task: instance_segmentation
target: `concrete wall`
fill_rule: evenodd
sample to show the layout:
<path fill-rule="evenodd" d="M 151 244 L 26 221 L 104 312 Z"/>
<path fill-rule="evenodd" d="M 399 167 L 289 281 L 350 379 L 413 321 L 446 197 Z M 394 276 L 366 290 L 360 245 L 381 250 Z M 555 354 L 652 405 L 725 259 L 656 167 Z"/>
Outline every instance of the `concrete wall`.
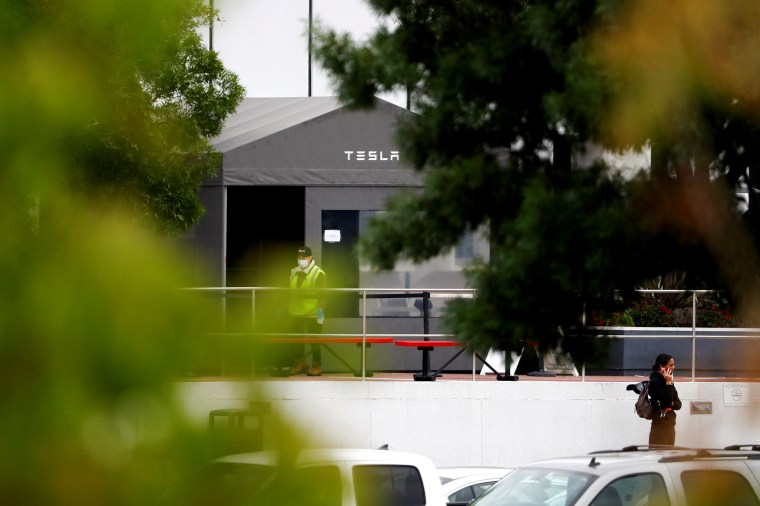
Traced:
<path fill-rule="evenodd" d="M 517 466 L 537 459 L 647 443 L 649 422 L 638 418 L 633 411 L 635 394 L 625 390 L 628 380 L 612 382 L 553 380 L 522 380 L 515 382 L 479 381 L 453 381 L 419 382 L 369 378 L 337 381 L 187 382 L 177 383 L 178 396 L 187 407 L 189 415 L 200 424 L 207 424 L 209 410 L 247 406 L 250 399 L 269 402 L 272 412 L 264 418 L 264 448 L 273 448 L 283 423 L 289 423 L 300 429 L 309 446 L 325 446 L 373 448 L 388 444 L 391 449 L 415 452 L 428 456 L 439 466 Z M 760 383 L 683 382 L 676 385 L 684 405 L 678 416 L 676 444 L 681 446 L 722 447 L 731 444 L 760 442 Z M 712 402 L 712 414 L 690 414 L 690 401 Z M 729 394 L 738 390 L 744 397 L 738 400 Z"/>

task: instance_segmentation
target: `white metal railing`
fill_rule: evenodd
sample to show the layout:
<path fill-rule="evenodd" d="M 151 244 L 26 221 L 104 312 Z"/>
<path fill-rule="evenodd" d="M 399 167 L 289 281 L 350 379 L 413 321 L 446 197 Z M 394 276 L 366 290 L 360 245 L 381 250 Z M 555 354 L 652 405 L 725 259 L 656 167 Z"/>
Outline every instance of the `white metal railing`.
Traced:
<path fill-rule="evenodd" d="M 719 292 L 715 290 L 648 289 L 640 289 L 635 292 L 643 293 L 662 294 L 691 293 L 692 311 L 692 318 L 691 327 L 602 327 L 606 331 L 597 337 L 620 337 L 640 339 L 677 339 L 690 338 L 692 343 L 691 364 L 691 382 L 696 381 L 696 344 L 698 338 L 713 339 L 717 338 L 734 339 L 760 339 L 760 328 L 731 328 L 697 327 L 697 317 L 698 295 Z M 631 332 L 631 329 L 639 330 L 639 333 Z M 657 329 L 649 332 L 643 329 Z"/>
<path fill-rule="evenodd" d="M 366 339 L 371 337 L 416 338 L 422 336 L 425 341 L 434 338 L 454 338 L 451 334 L 437 334 L 429 332 L 428 319 L 428 298 L 474 297 L 475 289 L 411 288 L 326 288 L 311 290 L 315 292 L 342 293 L 355 293 L 360 297 L 361 309 L 360 313 L 361 323 L 361 331 L 357 334 L 362 338 L 361 349 L 361 377 L 363 381 L 366 377 Z M 375 334 L 367 332 L 367 304 L 368 296 L 378 295 L 405 294 L 409 297 L 423 298 L 422 315 L 424 322 L 424 328 L 422 333 L 385 333 Z M 250 294 L 251 302 L 250 312 L 251 316 L 251 329 L 255 330 L 256 306 L 256 292 L 282 292 L 303 291 L 299 289 L 273 287 L 191 287 L 186 290 L 213 293 L 227 293 Z M 328 333 L 319 335 L 319 337 L 356 337 L 357 333 L 345 334 L 333 334 Z M 291 336 L 295 334 L 274 333 L 268 332 L 265 335 L 274 336 Z M 473 354 L 473 366 L 472 370 L 474 378 L 476 361 Z M 256 331 L 249 334 L 256 335 Z"/>
<path fill-rule="evenodd" d="M 691 361 L 691 382 L 696 380 L 696 360 L 697 342 L 698 338 L 713 339 L 749 339 L 754 340 L 760 338 L 760 328 L 729 328 L 697 327 L 697 318 L 698 296 L 709 293 L 717 293 L 715 290 L 643 289 L 638 289 L 639 293 L 665 294 L 688 293 L 692 294 L 692 321 L 690 327 L 588 327 L 605 330 L 596 336 L 602 338 L 619 337 L 639 339 L 691 339 L 692 346 Z M 325 288 L 314 292 L 347 293 L 356 293 L 361 303 L 361 329 L 359 333 L 341 334 L 321 334 L 322 337 L 361 337 L 361 376 L 363 380 L 366 375 L 366 337 L 417 338 L 421 336 L 426 340 L 433 338 L 455 338 L 450 334 L 430 334 L 428 324 L 425 320 L 423 333 L 367 333 L 367 300 L 373 296 L 379 297 L 383 295 L 402 294 L 417 298 L 427 294 L 430 298 L 475 297 L 476 289 L 408 288 Z M 288 292 L 294 289 L 277 287 L 192 287 L 186 289 L 193 291 L 224 294 L 233 293 L 250 295 L 251 303 L 250 311 L 251 317 L 250 328 L 255 330 L 256 306 L 256 292 Z M 428 320 L 428 305 L 423 302 L 423 319 Z M 473 354 L 472 372 L 475 376 L 476 362 Z M 279 334 L 268 332 L 270 336 L 294 334 Z M 585 379 L 585 364 L 582 369 L 582 375 Z M 251 331 L 250 335 L 257 334 Z"/>

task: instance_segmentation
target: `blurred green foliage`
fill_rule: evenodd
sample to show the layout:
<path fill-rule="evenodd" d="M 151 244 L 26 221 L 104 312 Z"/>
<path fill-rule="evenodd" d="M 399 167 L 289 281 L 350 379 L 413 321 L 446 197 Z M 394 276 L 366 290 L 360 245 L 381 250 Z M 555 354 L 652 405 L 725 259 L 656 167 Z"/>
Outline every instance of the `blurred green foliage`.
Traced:
<path fill-rule="evenodd" d="M 200 182 L 219 171 L 221 159 L 207 140 L 221 131 L 223 121 L 241 101 L 245 91 L 234 74 L 224 68 L 216 53 L 204 47 L 198 31 L 215 17 L 203 1 L 162 0 L 158 2 L 83 1 L 25 2 L 5 0 L 0 30 L 2 65 L 6 77 L 2 90 L 3 123 L 0 132 L 6 175 L 14 185 L 36 185 L 18 193 L 24 197 L 59 191 L 63 185 L 111 207 L 120 206 L 141 222 L 164 234 L 183 233 L 198 221 L 203 210 L 195 195 Z"/>
<path fill-rule="evenodd" d="M 38 505 L 155 505 L 171 486 L 181 491 L 199 475 L 212 453 L 206 428 L 189 420 L 174 391 L 174 383 L 187 364 L 201 359 L 192 339 L 209 314 L 197 298 L 177 288 L 196 283 L 184 268 L 186 259 L 154 230 L 169 233 L 191 225 L 202 211 L 194 199 L 198 182 L 217 168 L 206 138 L 217 132 L 227 112 L 233 109 L 243 90 L 212 53 L 203 53 L 196 29 L 212 16 L 201 0 L 78 0 L 34 1 L 0 0 L 0 206 L 0 308 L 0 504 Z"/>

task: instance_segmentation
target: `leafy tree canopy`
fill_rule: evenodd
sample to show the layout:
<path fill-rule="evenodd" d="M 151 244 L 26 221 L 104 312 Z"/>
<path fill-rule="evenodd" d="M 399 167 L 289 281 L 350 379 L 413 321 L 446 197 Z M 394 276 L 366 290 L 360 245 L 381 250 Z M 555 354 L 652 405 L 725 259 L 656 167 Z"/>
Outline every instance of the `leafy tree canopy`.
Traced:
<path fill-rule="evenodd" d="M 45 506 L 71 504 L 143 505 L 160 503 L 173 488 L 180 504 L 219 504 L 219 498 L 193 493 L 207 472 L 203 465 L 213 457 L 205 424 L 194 424 L 176 390 L 176 379 L 209 354 L 187 339 L 215 320 L 218 309 L 177 288 L 195 280 L 181 255 L 133 216 L 136 209 L 159 230 L 171 231 L 194 219 L 194 193 L 201 176 L 213 170 L 205 137 L 213 134 L 240 92 L 235 79 L 221 68 L 212 53 L 202 51 L 193 32 L 197 21 L 209 20 L 203 0 L 0 0 L 0 201 L 3 207 L 0 216 L 0 387 L 4 393 L 0 411 L 0 461 L 6 463 L 0 483 L 0 503 Z"/>
<path fill-rule="evenodd" d="M 88 3 L 80 6 L 70 2 L 12 2 L 8 18 L 11 34 L 18 25 L 28 30 L 26 42 L 35 42 L 44 36 L 44 43 L 53 45 L 60 59 L 52 64 L 40 61 L 37 79 L 58 79 L 62 90 L 49 99 L 66 104 L 66 96 L 75 97 L 74 88 L 78 88 L 88 99 L 69 120 L 78 124 L 76 129 L 53 141 L 62 145 L 70 168 L 63 178 L 74 188 L 104 202 L 118 202 L 159 233 L 171 235 L 184 232 L 197 222 L 204 211 L 196 197 L 197 188 L 203 180 L 216 174 L 222 160 L 207 140 L 221 132 L 224 119 L 235 110 L 245 93 L 236 75 L 224 68 L 216 53 L 204 46 L 198 31 L 213 21 L 216 14 L 201 0 L 188 2 L 164 2 L 143 12 L 119 7 L 94 8 Z M 21 59 L 26 51 L 21 38 L 12 40 L 12 47 L 6 48 L 13 58 Z M 146 29 L 144 19 L 155 15 L 156 38 L 144 36 Z M 46 121 L 32 110 L 28 112 L 38 123 L 35 134 L 44 131 Z"/>
<path fill-rule="evenodd" d="M 602 349 L 585 329 L 583 317 L 617 294 L 627 297 L 647 280 L 674 271 L 686 271 L 689 288 L 728 288 L 746 321 L 753 321 L 759 269 L 755 245 L 758 205 L 750 191 L 749 211 L 742 217 L 737 209 L 734 191 L 758 178 L 759 93 L 756 84 L 760 68 L 753 48 L 760 33 L 760 7 L 751 1 L 693 3 L 677 0 L 666 5 L 649 0 L 457 0 L 367 0 L 388 22 L 361 45 L 346 35 L 317 27 L 316 57 L 332 75 L 340 98 L 353 107 L 372 107 L 377 93 L 410 89 L 412 109 L 419 113 L 398 126 L 397 140 L 407 161 L 427 176 L 421 193 L 401 195 L 389 201 L 387 214 L 374 220 L 360 243 L 360 254 L 379 269 L 391 268 L 399 258 L 424 261 L 454 246 L 465 230 L 487 225 L 491 247 L 490 261 L 478 263 L 467 272 L 470 285 L 479 291 L 475 300 L 451 303 L 446 319 L 451 331 L 474 347 L 520 350 L 526 340 L 537 341 L 543 350 L 560 345 L 579 362 L 592 362 Z M 616 153 L 631 148 L 651 149 L 651 169 L 623 178 L 605 162 L 597 146 Z"/>

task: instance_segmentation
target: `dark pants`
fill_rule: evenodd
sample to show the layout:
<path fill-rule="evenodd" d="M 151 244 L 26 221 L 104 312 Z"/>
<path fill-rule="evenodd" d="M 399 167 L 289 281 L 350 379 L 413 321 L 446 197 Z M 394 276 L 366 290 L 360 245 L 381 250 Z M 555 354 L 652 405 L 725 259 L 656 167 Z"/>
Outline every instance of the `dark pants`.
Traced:
<path fill-rule="evenodd" d="M 315 318 L 290 315 L 291 323 L 289 333 L 294 334 L 322 334 L 323 324 L 318 324 Z M 302 345 L 296 344 L 292 346 L 292 351 L 293 363 L 307 356 L 306 348 L 309 344 Z M 321 344 L 311 344 L 311 348 L 312 362 L 321 362 Z"/>
<path fill-rule="evenodd" d="M 668 417 L 664 418 L 657 418 L 652 420 L 649 437 L 649 445 L 674 445 L 675 441 L 675 420 L 672 420 Z"/>

